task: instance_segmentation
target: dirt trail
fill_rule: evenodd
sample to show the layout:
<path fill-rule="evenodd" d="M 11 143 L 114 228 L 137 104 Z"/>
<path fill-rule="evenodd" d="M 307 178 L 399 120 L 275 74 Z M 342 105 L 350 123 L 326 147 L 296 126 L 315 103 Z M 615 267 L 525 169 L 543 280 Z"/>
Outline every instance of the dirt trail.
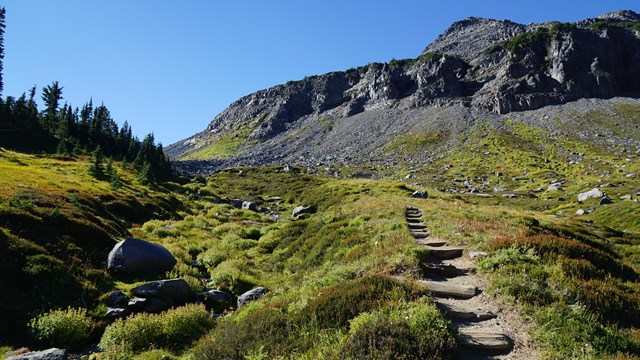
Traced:
<path fill-rule="evenodd" d="M 460 359 L 537 359 L 542 357 L 540 350 L 536 347 L 530 336 L 528 323 L 514 308 L 507 304 L 500 304 L 485 292 L 487 280 L 476 273 L 476 265 L 468 250 L 462 247 L 450 247 L 445 239 L 437 239 L 430 236 L 426 226 L 422 221 L 422 212 L 416 207 L 405 207 L 405 214 L 409 231 L 419 244 L 428 248 L 429 258 L 426 264 L 425 278 L 419 281 L 431 289 L 438 307 L 459 331 Z"/>

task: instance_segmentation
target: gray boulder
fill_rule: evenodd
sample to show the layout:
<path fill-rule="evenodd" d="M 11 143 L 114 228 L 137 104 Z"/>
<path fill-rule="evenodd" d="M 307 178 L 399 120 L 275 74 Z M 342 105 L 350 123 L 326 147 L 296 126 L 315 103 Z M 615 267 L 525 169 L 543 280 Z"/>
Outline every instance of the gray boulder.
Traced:
<path fill-rule="evenodd" d="M 234 300 L 233 296 L 223 291 L 217 290 L 209 290 L 198 294 L 199 299 L 205 304 L 206 308 L 216 313 L 221 313 L 229 309 L 233 308 L 236 304 Z"/>
<path fill-rule="evenodd" d="M 190 296 L 190 288 L 187 282 L 184 279 L 178 278 L 176 279 L 170 279 L 151 282 L 140 285 L 131 289 L 131 294 L 143 298 L 156 298 L 171 304 L 171 306 L 176 305 L 181 305 L 188 301 Z"/>
<path fill-rule="evenodd" d="M 113 271 L 117 271 L 132 275 L 151 273 L 159 273 L 169 271 L 174 267 L 177 262 L 171 253 L 166 248 L 161 245 L 134 238 L 128 238 L 116 244 L 109 254 L 107 261 L 107 269 Z"/>
<path fill-rule="evenodd" d="M 311 214 L 315 213 L 316 209 L 312 206 L 299 206 L 295 208 L 294 208 L 292 212 L 292 216 L 294 217 L 298 217 L 303 214 Z"/>
<path fill-rule="evenodd" d="M 596 188 L 593 189 L 579 194 L 578 195 L 578 202 L 582 202 L 588 199 L 593 198 L 602 198 L 604 195 L 602 191 Z"/>
<path fill-rule="evenodd" d="M 260 287 L 253 289 L 244 293 L 239 297 L 238 298 L 237 303 L 237 307 L 239 308 L 248 303 L 259 299 L 268 292 L 268 289 L 267 289 L 263 287 Z"/>
<path fill-rule="evenodd" d="M 6 360 L 66 360 L 68 357 L 67 351 L 63 349 L 55 348 L 50 348 L 50 349 L 39 351 L 30 352 L 23 354 L 11 356 L 7 357 Z"/>
<path fill-rule="evenodd" d="M 424 199 L 428 198 L 428 194 L 426 191 L 422 190 L 416 190 L 418 191 L 414 191 L 410 196 L 412 198 L 419 198 Z"/>

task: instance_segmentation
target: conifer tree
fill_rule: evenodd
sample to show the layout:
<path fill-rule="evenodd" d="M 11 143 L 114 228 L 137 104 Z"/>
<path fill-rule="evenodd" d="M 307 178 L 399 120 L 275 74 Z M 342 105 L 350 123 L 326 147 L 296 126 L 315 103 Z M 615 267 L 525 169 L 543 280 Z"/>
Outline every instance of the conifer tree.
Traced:
<path fill-rule="evenodd" d="M 3 89 L 3 75 L 2 77 L 3 70 L 4 48 L 4 37 L 5 21 L 5 17 L 6 11 L 4 7 L 1 7 L 0 10 L 0 96 L 2 95 Z"/>
<path fill-rule="evenodd" d="M 91 164 L 88 171 L 90 175 L 98 179 L 103 179 L 105 174 L 104 163 L 104 155 L 101 147 L 99 146 L 93 151 L 93 155 L 92 159 Z"/>
<path fill-rule="evenodd" d="M 50 131 L 55 129 L 55 124 L 57 123 L 57 119 L 59 104 L 62 99 L 62 91 L 63 87 L 60 87 L 58 82 L 54 81 L 51 85 L 44 87 L 42 93 L 42 100 L 44 101 L 46 108 L 44 111 L 43 116 L 44 127 Z"/>
<path fill-rule="evenodd" d="M 149 162 L 145 162 L 142 167 L 140 171 L 138 176 L 138 180 L 144 185 L 154 185 L 156 180 L 154 175 L 153 170 Z"/>

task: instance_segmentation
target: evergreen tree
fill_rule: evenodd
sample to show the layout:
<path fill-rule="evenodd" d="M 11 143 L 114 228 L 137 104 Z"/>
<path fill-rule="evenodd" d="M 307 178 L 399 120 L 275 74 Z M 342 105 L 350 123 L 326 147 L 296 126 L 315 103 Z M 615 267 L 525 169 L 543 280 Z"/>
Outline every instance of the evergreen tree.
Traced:
<path fill-rule="evenodd" d="M 65 139 L 61 139 L 58 144 L 57 148 L 56 153 L 61 155 L 65 155 L 69 153 L 68 149 L 68 145 Z"/>
<path fill-rule="evenodd" d="M 117 172 L 113 166 L 111 157 L 107 162 L 106 169 L 105 168 L 106 175 L 109 180 L 112 189 L 118 189 L 121 187 L 121 183 L 118 175 Z"/>
<path fill-rule="evenodd" d="M 93 155 L 92 159 L 91 164 L 88 170 L 89 174 L 98 179 L 102 179 L 105 175 L 104 162 L 104 154 L 101 147 L 99 146 L 93 151 Z"/>
<path fill-rule="evenodd" d="M 142 167 L 140 171 L 138 176 L 138 180 L 144 185 L 151 185 L 155 184 L 156 179 L 155 178 L 153 170 L 149 162 L 145 162 Z"/>
<path fill-rule="evenodd" d="M 6 11 L 4 7 L 1 7 L 0 10 L 0 97 L 3 91 L 3 75 L 2 77 L 3 70 L 4 48 L 4 37 L 5 21 L 5 17 Z"/>
<path fill-rule="evenodd" d="M 60 100 L 62 100 L 62 91 L 63 87 L 60 87 L 58 82 L 54 81 L 51 85 L 44 87 L 42 93 L 42 100 L 44 101 L 46 108 L 43 114 L 43 120 L 45 129 L 50 131 L 55 130 L 55 126 L 57 122 L 57 117 Z"/>

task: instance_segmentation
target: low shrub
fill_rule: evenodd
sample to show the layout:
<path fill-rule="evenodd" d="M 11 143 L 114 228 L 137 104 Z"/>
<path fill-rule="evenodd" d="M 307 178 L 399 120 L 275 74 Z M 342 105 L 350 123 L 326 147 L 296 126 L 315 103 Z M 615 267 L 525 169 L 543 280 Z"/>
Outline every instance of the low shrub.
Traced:
<path fill-rule="evenodd" d="M 117 320 L 106 328 L 99 345 L 102 350 L 108 353 L 127 352 L 134 353 L 156 348 L 165 348 L 173 350 L 182 350 L 215 326 L 213 320 L 203 305 L 190 304 L 182 307 L 176 308 L 160 314 L 151 314 L 143 313 L 134 315 L 126 319 Z"/>
<path fill-rule="evenodd" d="M 350 331 L 343 345 L 342 352 L 347 358 L 358 359 L 392 359 L 405 358 L 428 359 L 441 359 L 452 358 L 456 347 L 455 336 L 448 323 L 434 306 L 430 304 L 423 303 L 416 306 L 400 310 L 385 310 L 361 314 L 350 322 Z"/>
<path fill-rule="evenodd" d="M 53 346 L 71 349 L 77 348 L 87 344 L 91 337 L 96 325 L 92 319 L 87 314 L 86 309 L 79 309 L 69 308 L 65 310 L 53 310 L 43 314 L 31 320 L 29 326 L 32 335 L 36 341 L 46 346 Z"/>
<path fill-rule="evenodd" d="M 349 321 L 362 312 L 370 311 L 381 307 L 387 303 L 395 301 L 410 301 L 424 294 L 421 290 L 410 285 L 386 276 L 375 275 L 342 282 L 322 289 L 316 297 L 302 310 L 300 315 L 304 321 L 313 323 L 322 328 L 334 328 L 347 325 Z"/>

